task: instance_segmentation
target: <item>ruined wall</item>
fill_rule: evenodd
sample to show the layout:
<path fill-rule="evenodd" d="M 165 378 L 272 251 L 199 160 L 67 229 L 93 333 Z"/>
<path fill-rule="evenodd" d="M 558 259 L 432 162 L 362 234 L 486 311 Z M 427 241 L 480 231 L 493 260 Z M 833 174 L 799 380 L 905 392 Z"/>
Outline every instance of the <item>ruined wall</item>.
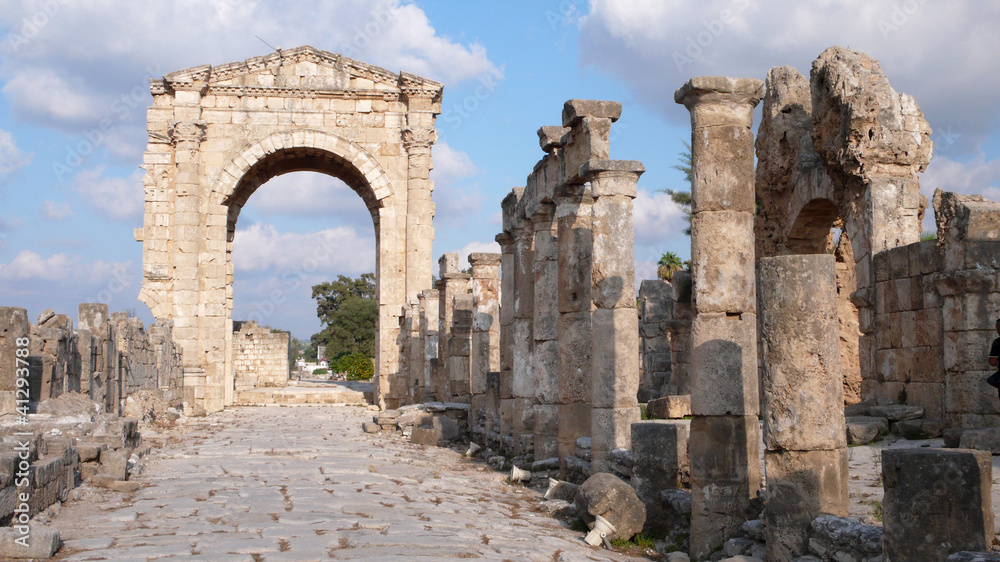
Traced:
<path fill-rule="evenodd" d="M 690 303 L 690 272 L 675 272 L 672 282 L 657 280 L 643 280 L 639 289 L 639 301 L 641 374 L 638 397 L 640 403 L 666 396 L 690 394 L 689 371 L 692 315 Z"/>
<path fill-rule="evenodd" d="M 1000 266 L 1000 204 L 987 201 L 980 196 L 965 196 L 939 191 L 935 195 L 935 214 L 938 224 L 938 238 L 882 252 L 875 256 L 876 289 L 875 294 L 877 359 L 873 371 L 863 381 L 863 397 L 882 403 L 902 403 L 924 407 L 924 418 L 943 421 L 949 426 L 967 428 L 1000 425 L 1000 410 L 995 391 L 984 380 L 996 370 L 988 366 L 987 358 L 991 341 L 996 337 L 995 322 L 1000 310 L 1000 288 L 997 283 Z"/>
<path fill-rule="evenodd" d="M 235 380 L 235 388 L 237 392 L 263 387 L 272 387 L 286 385 L 290 375 L 288 358 L 290 342 L 290 335 L 286 332 L 276 332 L 266 327 L 262 327 L 251 321 L 234 323 L 233 348 L 233 360 Z"/>
<path fill-rule="evenodd" d="M 119 413 L 122 399 L 139 390 L 165 390 L 165 400 L 178 406 L 182 382 L 180 350 L 173 343 L 171 322 L 152 325 L 148 331 L 140 320 L 121 312 L 109 316 L 105 304 L 81 304 L 79 310 L 79 329 L 74 330 L 72 318 L 47 310 L 39 316 L 37 323 L 27 326 L 29 375 L 29 399 L 33 403 L 55 398 L 67 392 L 79 392 L 105 407 L 108 412 Z M 23 332 L 27 313 L 22 308 L 0 307 L 0 330 L 14 334 Z M 0 378 L 1 390 L 12 390 L 16 381 L 11 374 L 4 372 Z"/>

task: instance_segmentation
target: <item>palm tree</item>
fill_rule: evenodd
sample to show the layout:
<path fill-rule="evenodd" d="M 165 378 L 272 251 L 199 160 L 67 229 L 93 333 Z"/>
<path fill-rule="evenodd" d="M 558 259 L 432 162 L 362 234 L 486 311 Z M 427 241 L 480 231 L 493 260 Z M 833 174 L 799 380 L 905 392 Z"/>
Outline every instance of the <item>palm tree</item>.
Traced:
<path fill-rule="evenodd" d="M 684 217 L 687 223 L 687 227 L 682 232 L 686 235 L 691 235 L 691 210 L 692 200 L 690 191 L 682 191 L 665 188 L 658 191 L 666 193 L 670 196 L 673 203 L 680 207 L 684 213 Z M 691 146 L 689 142 L 682 141 L 687 150 L 679 155 L 679 163 L 671 167 L 682 172 L 683 172 L 690 189 L 690 184 L 692 180 L 691 156 Z"/>
<path fill-rule="evenodd" d="M 674 272 L 682 270 L 684 267 L 682 260 L 675 254 L 671 252 L 665 252 L 658 262 L 658 266 L 657 273 L 659 278 L 668 282 L 672 281 Z"/>

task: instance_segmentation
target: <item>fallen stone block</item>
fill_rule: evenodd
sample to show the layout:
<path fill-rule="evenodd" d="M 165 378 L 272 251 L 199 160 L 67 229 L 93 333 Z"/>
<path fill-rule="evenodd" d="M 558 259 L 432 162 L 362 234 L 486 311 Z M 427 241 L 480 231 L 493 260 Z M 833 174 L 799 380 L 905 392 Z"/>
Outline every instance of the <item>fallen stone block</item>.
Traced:
<path fill-rule="evenodd" d="M 397 425 L 401 428 L 426 425 L 429 424 L 433 414 L 417 409 L 412 409 L 401 413 L 397 421 Z"/>
<path fill-rule="evenodd" d="M 875 526 L 867 525 L 853 519 L 829 515 L 821 515 L 812 521 L 809 545 L 810 552 L 820 558 L 800 557 L 795 560 L 801 562 L 820 562 L 824 560 L 871 560 L 882 555 L 883 528 Z"/>
<path fill-rule="evenodd" d="M 937 420 L 913 419 L 915 420 L 904 420 L 892 424 L 892 431 L 894 434 L 910 440 L 929 439 L 940 437 L 944 429 L 944 423 Z"/>
<path fill-rule="evenodd" d="M 889 428 L 888 420 L 884 418 L 880 418 L 864 416 L 846 417 L 847 444 L 852 445 L 865 445 L 877 440 L 888 432 Z"/>
<path fill-rule="evenodd" d="M 943 560 L 956 551 L 984 551 L 991 545 L 994 534 L 994 517 L 991 498 L 992 478 L 992 463 L 990 455 L 982 451 L 946 449 L 913 448 L 909 449 L 887 449 L 882 452 L 882 471 L 885 494 L 883 501 L 885 562 L 897 562 L 923 560 Z"/>
<path fill-rule="evenodd" d="M 647 416 L 653 419 L 681 419 L 687 416 L 691 416 L 691 395 L 675 395 L 673 396 L 667 396 L 655 399 L 648 402 L 646 408 Z"/>
<path fill-rule="evenodd" d="M 871 406 L 868 411 L 870 416 L 886 418 L 891 422 L 916 419 L 921 418 L 924 414 L 924 409 L 916 406 L 898 405 L 883 405 Z"/>
<path fill-rule="evenodd" d="M 26 540 L 22 538 L 22 543 L 17 542 L 22 536 L 16 528 L 9 527 L 0 529 L 0 557 L 7 559 L 39 559 L 50 558 L 58 551 L 62 544 L 59 534 L 57 530 L 34 524 L 30 525 L 30 532 Z"/>
<path fill-rule="evenodd" d="M 128 460 L 131 455 L 130 451 L 122 449 L 114 450 L 109 449 L 102 452 L 100 462 L 100 472 L 117 480 L 126 480 L 128 472 Z"/>
<path fill-rule="evenodd" d="M 766 523 L 762 520 L 756 519 L 754 520 L 749 520 L 741 525 L 741 532 L 743 532 L 746 537 L 756 542 L 765 542 Z"/>
<path fill-rule="evenodd" d="M 531 473 L 538 473 L 555 470 L 559 470 L 560 465 L 558 456 L 550 459 L 545 459 L 533 462 L 530 469 Z"/>
<path fill-rule="evenodd" d="M 972 449 L 988 451 L 995 455 L 1000 453 L 1000 427 L 985 428 L 962 431 L 959 442 L 962 449 Z"/>
<path fill-rule="evenodd" d="M 570 456 L 565 458 L 565 464 L 567 471 L 576 473 L 584 476 L 584 478 L 589 478 L 591 475 L 591 463 L 588 461 L 575 456 Z"/>
<path fill-rule="evenodd" d="M 558 481 L 555 484 L 550 486 L 546 493 L 546 499 L 550 501 L 561 500 L 571 502 L 575 501 L 575 497 L 577 493 L 579 486 L 570 482 Z"/>
<path fill-rule="evenodd" d="M 100 443 L 79 443 L 76 447 L 81 462 L 91 462 L 99 460 L 100 454 L 102 450 L 106 449 L 107 445 Z"/>
<path fill-rule="evenodd" d="M 608 520 L 616 529 L 616 536 L 627 540 L 643 529 L 646 517 L 645 507 L 631 486 L 610 473 L 599 473 L 590 477 L 578 489 L 575 502 L 578 515 L 589 522 L 599 515 Z"/>
<path fill-rule="evenodd" d="M 414 427 L 411 436 L 411 443 L 427 445 L 440 446 L 448 442 L 454 441 L 458 439 L 460 435 L 460 430 L 458 424 L 453 420 L 445 416 L 438 415 L 433 417 L 432 421 L 430 426 Z"/>
<path fill-rule="evenodd" d="M 966 431 L 964 428 L 950 428 L 943 430 L 942 435 L 944 442 L 944 446 L 947 448 L 959 448 L 962 434 Z"/>
<path fill-rule="evenodd" d="M 574 504 L 566 500 L 548 500 L 540 503 L 540 509 L 544 512 L 557 517 L 573 517 L 576 513 L 576 508 Z"/>
<path fill-rule="evenodd" d="M 381 430 L 381 426 L 374 422 L 364 421 L 366 422 L 362 422 L 362 428 L 365 433 L 373 434 L 377 434 Z"/>
<path fill-rule="evenodd" d="M 873 401 L 865 401 L 856 404 L 852 404 L 845 407 L 845 417 L 864 416 L 870 416 L 869 408 L 877 404 Z"/>

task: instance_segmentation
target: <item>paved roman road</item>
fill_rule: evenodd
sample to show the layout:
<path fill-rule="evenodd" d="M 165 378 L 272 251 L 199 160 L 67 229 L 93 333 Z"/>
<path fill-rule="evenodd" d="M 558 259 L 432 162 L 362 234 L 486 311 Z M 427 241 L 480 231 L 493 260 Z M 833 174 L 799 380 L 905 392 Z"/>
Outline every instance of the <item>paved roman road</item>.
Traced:
<path fill-rule="evenodd" d="M 203 418 L 193 418 L 145 442 L 154 446 L 135 482 L 141 487 L 130 494 L 83 486 L 52 521 L 66 542 L 58 560 L 119 560 L 298 561 L 339 559 L 368 560 L 446 558 L 478 558 L 494 560 L 626 560 L 623 556 L 588 547 L 578 534 L 538 510 L 539 492 L 505 482 L 505 476 L 452 450 L 410 444 L 406 439 L 364 434 L 359 425 L 373 414 L 362 407 L 295 407 L 239 408 Z"/>

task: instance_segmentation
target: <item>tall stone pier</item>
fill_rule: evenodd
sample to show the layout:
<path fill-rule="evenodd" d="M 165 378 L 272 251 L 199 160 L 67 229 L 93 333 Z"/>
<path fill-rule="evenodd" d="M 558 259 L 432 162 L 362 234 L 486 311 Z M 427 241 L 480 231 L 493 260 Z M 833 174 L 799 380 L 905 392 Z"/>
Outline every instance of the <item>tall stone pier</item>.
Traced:
<path fill-rule="evenodd" d="M 591 433 L 591 326 L 591 276 L 593 248 L 592 215 L 593 199 L 583 183 L 563 186 L 557 197 L 558 245 L 558 303 L 559 309 L 558 342 L 559 417 L 558 434 L 559 456 L 562 461 L 575 454 L 575 441 L 581 437 L 589 437 Z"/>
<path fill-rule="evenodd" d="M 485 432 L 490 426 L 493 418 L 497 415 L 496 406 L 489 403 L 488 387 L 487 382 L 490 373 L 500 372 L 500 301 L 500 272 L 501 254 L 491 253 L 473 253 L 468 256 L 472 269 L 472 285 L 473 305 L 470 359 L 471 376 L 470 383 L 472 396 L 470 406 L 469 425 L 474 431 L 481 425 Z"/>
<path fill-rule="evenodd" d="M 836 262 L 833 255 L 824 253 L 763 258 L 759 262 L 760 331 L 763 344 L 763 375 L 765 464 L 768 500 L 765 510 L 768 560 L 790 560 L 807 554 L 811 521 L 821 514 L 848 516 L 848 467 L 836 295 Z"/>
<path fill-rule="evenodd" d="M 618 448 L 631 448 L 631 425 L 641 419 L 637 396 L 639 382 L 638 323 L 634 277 L 634 234 L 633 201 L 637 193 L 637 182 L 644 169 L 640 161 L 592 159 L 579 168 L 591 185 L 592 206 L 593 262 L 591 270 L 592 290 L 592 345 L 591 349 L 592 399 L 592 472 L 610 472 L 610 452 Z"/>
<path fill-rule="evenodd" d="M 739 532 L 740 525 L 753 515 L 753 503 L 760 489 L 759 449 L 756 297 L 754 267 L 755 255 L 753 221 L 755 208 L 753 110 L 764 94 L 762 81 L 753 78 L 695 77 L 675 92 L 675 101 L 690 110 L 692 126 L 692 214 L 693 308 L 696 315 L 692 329 L 692 420 L 690 441 L 692 498 L 691 557 L 701 560 Z"/>
<path fill-rule="evenodd" d="M 517 456 L 533 452 L 534 442 L 535 368 L 534 359 L 534 232 L 531 221 L 525 214 L 526 195 L 518 199 L 515 211 L 515 224 L 513 229 L 514 243 L 514 269 L 515 273 L 514 292 L 513 351 L 512 379 L 514 444 L 513 451 Z"/>

